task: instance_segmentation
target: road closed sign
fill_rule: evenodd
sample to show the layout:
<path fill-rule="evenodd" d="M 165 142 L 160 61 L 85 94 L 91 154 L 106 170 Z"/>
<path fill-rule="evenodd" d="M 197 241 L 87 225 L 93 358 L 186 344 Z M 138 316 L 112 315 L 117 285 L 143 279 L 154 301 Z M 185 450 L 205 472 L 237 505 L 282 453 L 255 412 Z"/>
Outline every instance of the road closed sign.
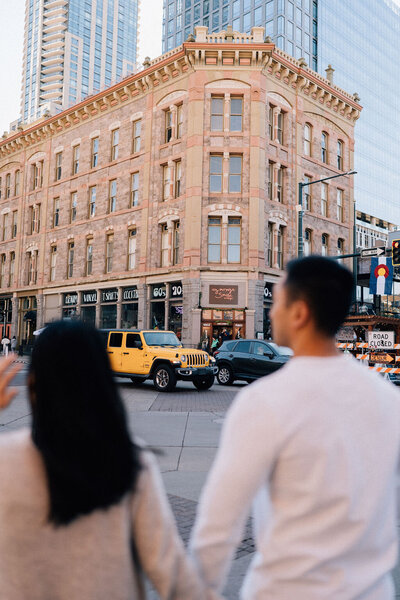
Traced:
<path fill-rule="evenodd" d="M 374 350 L 386 350 L 394 348 L 394 331 L 369 331 L 368 334 L 368 343 L 370 348 Z"/>

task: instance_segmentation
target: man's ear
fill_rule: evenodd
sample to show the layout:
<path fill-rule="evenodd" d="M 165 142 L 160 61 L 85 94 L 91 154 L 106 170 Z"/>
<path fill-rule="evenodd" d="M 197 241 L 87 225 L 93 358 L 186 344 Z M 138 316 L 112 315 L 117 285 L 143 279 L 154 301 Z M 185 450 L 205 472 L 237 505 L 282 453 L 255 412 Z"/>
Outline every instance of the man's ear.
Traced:
<path fill-rule="evenodd" d="M 297 330 L 303 329 L 305 327 L 310 323 L 311 313 L 308 305 L 302 298 L 292 301 L 291 311 L 292 321 L 293 327 Z"/>

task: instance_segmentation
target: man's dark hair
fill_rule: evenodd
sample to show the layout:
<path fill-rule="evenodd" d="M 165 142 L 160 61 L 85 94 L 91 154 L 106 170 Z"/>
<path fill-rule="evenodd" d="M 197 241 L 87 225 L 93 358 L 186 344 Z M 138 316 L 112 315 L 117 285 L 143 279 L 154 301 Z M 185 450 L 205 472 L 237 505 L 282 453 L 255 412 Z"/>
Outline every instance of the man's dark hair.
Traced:
<path fill-rule="evenodd" d="M 335 260 L 319 256 L 311 256 L 290 261 L 286 267 L 287 275 L 285 285 L 288 295 L 289 302 L 302 298 L 309 307 L 318 330 L 328 336 L 334 336 L 348 314 L 352 299 L 353 287 L 353 276 L 350 270 L 340 264 Z"/>
<path fill-rule="evenodd" d="M 114 381 L 105 347 L 99 332 L 93 328 L 80 322 L 59 321 L 48 325 L 38 337 L 33 348 L 30 369 L 30 387 L 33 394 L 33 409 L 32 438 L 43 459 L 47 476 L 49 495 L 49 521 L 59 525 L 67 524 L 81 515 L 86 515 L 97 509 L 106 509 L 121 500 L 124 495 L 134 491 L 141 465 L 139 448 L 131 441 L 123 404 Z"/>

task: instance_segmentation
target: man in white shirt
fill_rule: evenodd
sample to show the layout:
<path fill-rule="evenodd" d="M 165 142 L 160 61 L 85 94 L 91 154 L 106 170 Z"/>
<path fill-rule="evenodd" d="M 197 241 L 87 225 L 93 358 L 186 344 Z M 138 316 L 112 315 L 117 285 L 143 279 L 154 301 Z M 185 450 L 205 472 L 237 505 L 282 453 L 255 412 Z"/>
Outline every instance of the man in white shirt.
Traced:
<path fill-rule="evenodd" d="M 191 542 L 191 551 L 201 575 L 214 592 L 221 592 L 234 551 L 239 542 L 251 505 L 253 509 L 256 550 L 240 592 L 242 600 L 393 600 L 394 592 L 390 571 L 396 565 L 397 551 L 396 501 L 400 440 L 400 396 L 394 385 L 360 365 L 354 358 L 340 354 L 335 346 L 335 334 L 347 315 L 351 301 L 353 284 L 351 272 L 331 259 L 311 256 L 288 264 L 284 279 L 275 286 L 271 315 L 274 342 L 293 349 L 294 357 L 279 371 L 249 386 L 239 394 L 227 416 L 218 453 L 200 500 L 199 510 Z"/>

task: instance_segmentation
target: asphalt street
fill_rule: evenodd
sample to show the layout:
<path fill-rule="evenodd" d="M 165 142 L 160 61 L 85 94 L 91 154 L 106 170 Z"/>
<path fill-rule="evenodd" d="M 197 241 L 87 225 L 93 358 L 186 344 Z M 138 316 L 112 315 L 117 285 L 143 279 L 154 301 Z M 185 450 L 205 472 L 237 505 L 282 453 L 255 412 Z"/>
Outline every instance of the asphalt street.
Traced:
<path fill-rule="evenodd" d="M 216 384 L 207 392 L 199 392 L 189 383 L 178 382 L 176 390 L 171 394 L 161 394 L 154 389 L 151 382 L 145 382 L 141 387 L 134 387 L 129 380 L 116 379 L 125 404 L 132 433 L 143 440 L 157 451 L 157 457 L 170 503 L 176 518 L 179 531 L 185 543 L 187 543 L 194 520 L 200 493 L 218 446 L 221 427 L 227 411 L 235 396 L 246 384 L 236 384 L 232 386 L 223 387 Z M 27 366 L 23 364 L 23 368 L 14 381 L 19 393 L 10 406 L 0 413 L 0 431 L 12 430 L 30 424 L 30 412 L 26 387 Z M 240 586 L 245 572 L 254 552 L 250 518 L 235 556 L 225 591 L 225 597 L 230 600 L 238 600 Z M 396 598 L 400 598 L 400 564 L 394 571 L 396 586 Z M 149 588 L 149 600 L 155 600 L 159 597 Z"/>

